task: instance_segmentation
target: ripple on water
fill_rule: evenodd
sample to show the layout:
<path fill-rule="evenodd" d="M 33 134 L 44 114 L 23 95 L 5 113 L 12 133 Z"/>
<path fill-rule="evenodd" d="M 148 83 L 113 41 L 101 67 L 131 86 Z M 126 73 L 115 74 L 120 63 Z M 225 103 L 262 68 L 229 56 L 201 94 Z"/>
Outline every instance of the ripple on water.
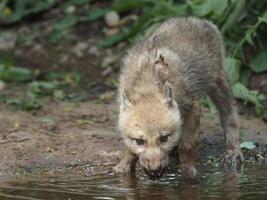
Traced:
<path fill-rule="evenodd" d="M 18 179 L 0 183 L 0 200 L 12 199 L 33 200 L 47 199 L 52 200 L 77 200 L 99 199 L 103 200 L 124 199 L 152 200 L 165 199 L 214 199 L 223 200 L 227 199 L 258 200 L 267 200 L 267 165 L 262 165 L 252 164 L 246 165 L 242 173 L 227 172 L 209 169 L 202 167 L 199 168 L 199 173 L 195 179 L 191 179 L 183 178 L 179 172 L 177 174 L 173 168 L 168 172 L 159 180 L 153 181 L 148 179 L 143 173 L 139 173 L 135 176 L 117 176 L 103 175 L 88 177 L 81 179 L 74 179 L 52 178 L 50 179 L 39 177 L 24 180 Z"/>

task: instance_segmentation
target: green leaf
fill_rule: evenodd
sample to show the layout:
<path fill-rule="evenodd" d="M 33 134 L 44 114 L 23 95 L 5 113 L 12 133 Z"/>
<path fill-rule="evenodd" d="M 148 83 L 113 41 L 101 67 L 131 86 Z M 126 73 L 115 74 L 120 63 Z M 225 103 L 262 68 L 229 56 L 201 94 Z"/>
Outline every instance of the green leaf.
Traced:
<path fill-rule="evenodd" d="M 266 71 L 267 71 L 267 50 L 262 50 L 264 51 L 259 52 L 251 61 L 249 65 L 254 72 L 259 73 Z"/>
<path fill-rule="evenodd" d="M 0 79 L 6 81 L 19 82 L 23 82 L 33 80 L 35 77 L 34 73 L 30 70 L 25 68 L 19 67 L 6 67 L 2 65 L 0 65 Z"/>
<path fill-rule="evenodd" d="M 127 34 L 125 33 L 119 33 L 119 34 L 112 36 L 107 37 L 102 40 L 98 43 L 98 47 L 107 47 L 111 46 L 116 43 L 126 38 L 127 36 Z"/>
<path fill-rule="evenodd" d="M 230 80 L 232 85 L 237 82 L 239 81 L 240 75 L 241 62 L 238 60 L 234 58 L 228 57 L 227 57 L 225 61 L 226 69 Z"/>
<path fill-rule="evenodd" d="M 16 98 L 17 99 L 5 98 L 4 100 L 4 104 L 5 103 L 8 105 L 20 105 L 21 104 L 21 100 Z"/>
<path fill-rule="evenodd" d="M 257 31 L 255 30 L 254 29 L 252 33 L 249 31 L 247 31 L 246 35 L 245 33 L 245 38 L 248 43 L 253 46 L 254 46 L 253 37 L 254 37 L 253 33 L 254 33 Z"/>
<path fill-rule="evenodd" d="M 46 10 L 50 8 L 54 5 L 56 1 L 54 0 L 50 0 L 48 1 L 44 1 L 46 2 L 41 1 L 37 1 L 31 5 L 33 6 L 31 7 L 27 10 L 26 11 L 25 13 L 24 11 L 24 16 L 25 14 L 38 13 L 42 11 Z"/>
<path fill-rule="evenodd" d="M 263 96 L 258 93 L 260 92 L 249 90 L 242 84 L 238 82 L 232 86 L 232 91 L 235 98 L 243 100 L 243 101 L 253 103 L 251 104 L 255 105 L 255 109 L 258 114 L 260 114 L 260 113 L 263 108 L 261 101 L 262 101 L 264 97 Z"/>
<path fill-rule="evenodd" d="M 56 82 L 37 81 L 35 81 L 29 84 L 30 91 L 36 94 L 45 95 L 53 93 L 54 90 L 58 89 L 60 85 Z"/>
<path fill-rule="evenodd" d="M 243 148 L 251 150 L 255 148 L 256 147 L 254 143 L 252 142 L 244 142 L 240 144 L 240 147 Z"/>
<path fill-rule="evenodd" d="M 56 0 L 37 1 L 24 0 L 22 1 L 13 1 L 15 2 L 10 4 L 12 5 L 13 3 L 14 9 L 12 6 L 13 12 L 12 11 L 11 15 L 5 16 L 1 16 L 3 14 L 0 14 L 1 17 L 3 18 L 3 22 L 8 24 L 11 23 L 15 23 L 21 20 L 26 16 L 27 16 L 31 14 L 38 13 L 47 10 L 53 6 L 56 2 Z"/>
<path fill-rule="evenodd" d="M 0 2 L 0 17 L 2 15 L 3 11 L 7 4 L 7 0 L 2 0 L 2 2 Z"/>
<path fill-rule="evenodd" d="M 32 98 L 28 100 L 22 100 L 17 98 L 15 99 L 9 98 L 5 98 L 3 101 L 3 103 L 8 104 L 6 105 L 11 105 L 16 106 L 23 110 L 29 111 L 30 110 L 35 110 L 40 109 L 43 105 L 39 100 Z"/>
<path fill-rule="evenodd" d="M 55 99 L 62 100 L 65 98 L 65 93 L 61 90 L 54 90 L 53 92 L 53 96 Z"/>
<path fill-rule="evenodd" d="M 217 1 L 211 0 L 204 0 L 204 1 L 191 4 L 193 11 L 196 15 L 201 16 L 205 16 L 211 13 L 213 13 L 215 15 L 222 15 L 228 4 L 228 0 L 215 0 Z"/>
<path fill-rule="evenodd" d="M 213 1 L 215 0 L 209 0 L 212 2 L 211 5 L 211 10 L 212 10 L 214 14 L 218 15 L 222 15 L 224 12 L 228 5 L 228 0 L 219 0 Z"/>
<path fill-rule="evenodd" d="M 92 1 L 90 0 L 68 0 L 67 3 L 70 4 L 81 5 L 86 4 Z"/>
<path fill-rule="evenodd" d="M 153 2 L 153 1 L 140 0 L 129 1 L 125 0 L 117 0 L 113 1 L 113 2 L 111 6 L 112 9 L 118 12 L 125 12 L 138 8 L 140 8 L 148 4 L 149 3 L 154 3 L 155 5 L 156 1 Z"/>
<path fill-rule="evenodd" d="M 87 16 L 82 18 L 84 21 L 89 20 L 95 20 L 103 16 L 109 11 L 111 10 L 108 8 L 104 8 L 106 9 L 98 8 L 100 9 L 89 10 L 87 14 Z"/>
<path fill-rule="evenodd" d="M 65 34 L 64 34 L 65 32 L 60 31 L 62 30 L 57 30 L 55 29 L 50 33 L 49 37 L 49 41 L 53 44 L 57 44 L 63 37 L 64 39 Z"/>
<path fill-rule="evenodd" d="M 22 102 L 20 106 L 22 110 L 30 111 L 31 110 L 37 110 L 41 108 L 42 108 L 43 105 L 39 100 L 35 99 L 31 99 L 31 100 L 23 102 Z"/>
<path fill-rule="evenodd" d="M 76 24 L 78 20 L 78 17 L 73 15 L 67 15 L 67 16 L 62 19 L 62 20 L 55 24 L 54 29 L 57 30 L 61 30 L 66 29 Z"/>
<path fill-rule="evenodd" d="M 245 8 L 246 0 L 238 0 L 233 2 L 234 6 L 234 8 L 233 10 L 227 18 L 225 23 L 224 24 L 221 29 L 222 34 L 229 30 L 232 30 L 232 27 L 236 25 L 236 24 L 240 19 L 240 18 L 243 14 L 245 12 Z"/>
<path fill-rule="evenodd" d="M 11 67 L 14 66 L 14 59 L 12 55 L 8 54 L 2 54 L 0 58 L 0 69 L 3 64 L 4 68 L 6 68 L 6 69 Z"/>
<path fill-rule="evenodd" d="M 209 96 L 206 96 L 201 99 L 201 104 L 206 107 L 208 107 L 211 114 L 215 114 L 218 113 L 217 107 L 216 106 L 212 100 Z"/>
<path fill-rule="evenodd" d="M 241 71 L 240 77 L 240 81 L 243 85 L 247 86 L 249 84 L 250 78 L 252 74 L 252 70 L 249 68 L 243 68 Z"/>
<path fill-rule="evenodd" d="M 260 17 L 259 18 L 261 21 L 267 23 L 267 11 L 265 11 L 263 15 Z"/>
<path fill-rule="evenodd" d="M 66 75 L 66 73 L 62 72 L 48 71 L 44 73 L 42 78 L 45 80 L 50 81 L 59 80 L 63 80 Z"/>

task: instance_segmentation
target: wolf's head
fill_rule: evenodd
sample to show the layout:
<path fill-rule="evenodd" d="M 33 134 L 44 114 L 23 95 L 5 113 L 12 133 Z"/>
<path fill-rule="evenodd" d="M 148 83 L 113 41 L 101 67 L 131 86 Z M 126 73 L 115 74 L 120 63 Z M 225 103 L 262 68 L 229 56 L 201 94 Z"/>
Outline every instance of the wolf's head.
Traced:
<path fill-rule="evenodd" d="M 121 101 L 119 120 L 119 127 L 125 139 L 125 143 L 130 150 L 139 157 L 141 165 L 150 178 L 157 178 L 161 177 L 167 166 L 169 158 L 169 154 L 175 145 L 176 146 L 181 133 L 180 129 L 181 123 L 181 119 L 180 114 L 172 86 L 167 81 L 158 92 L 146 93 L 144 96 L 140 95 L 133 100 L 127 96 L 127 95 L 124 91 L 120 91 Z"/>

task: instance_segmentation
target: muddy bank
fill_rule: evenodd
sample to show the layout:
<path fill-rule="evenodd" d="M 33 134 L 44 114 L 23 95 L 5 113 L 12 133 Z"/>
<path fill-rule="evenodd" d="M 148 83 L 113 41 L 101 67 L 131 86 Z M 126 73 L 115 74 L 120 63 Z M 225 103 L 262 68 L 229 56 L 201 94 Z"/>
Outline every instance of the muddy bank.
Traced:
<path fill-rule="evenodd" d="M 107 104 L 100 105 L 92 102 L 82 103 L 78 105 L 69 103 L 52 103 L 48 105 L 40 111 L 31 113 L 11 110 L 2 105 L 0 114 L 1 128 L 0 144 L 1 150 L 0 155 L 1 159 L 0 163 L 1 171 L 17 169 L 21 167 L 33 168 L 71 166 L 75 166 L 83 164 L 96 165 L 114 162 L 118 155 L 121 144 L 118 136 L 115 132 L 115 110 L 115 106 Z"/>
<path fill-rule="evenodd" d="M 40 173 L 58 173 L 91 175 L 106 172 L 118 161 L 123 145 L 116 128 L 117 114 L 117 106 L 114 99 L 108 103 L 99 103 L 96 101 L 90 101 L 77 103 L 63 102 L 50 102 L 38 112 L 29 112 L 19 111 L 10 106 L 0 105 L 0 175 L 6 175 Z M 212 159 L 220 156 L 223 150 L 223 140 L 222 133 L 217 116 L 211 115 L 203 109 L 201 121 L 201 142 L 199 150 L 199 154 L 200 160 Z M 266 145 L 264 146 L 267 140 L 267 125 L 261 120 L 255 117 L 247 115 L 241 115 L 242 122 L 241 137 L 242 141 L 254 141 L 258 146 L 257 150 L 249 151 L 247 155 L 247 159 L 252 160 L 262 160 L 266 153 Z"/>

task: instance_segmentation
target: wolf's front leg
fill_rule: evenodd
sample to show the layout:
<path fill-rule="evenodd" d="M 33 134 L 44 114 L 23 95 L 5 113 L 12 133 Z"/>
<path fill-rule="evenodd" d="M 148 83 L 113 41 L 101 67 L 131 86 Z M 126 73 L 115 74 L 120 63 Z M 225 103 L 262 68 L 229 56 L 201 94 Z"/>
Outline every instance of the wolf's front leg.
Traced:
<path fill-rule="evenodd" d="M 182 134 L 179 143 L 179 160 L 183 175 L 184 174 L 191 177 L 195 175 L 197 171 L 196 172 L 197 153 L 197 149 L 199 138 L 198 132 L 200 120 L 200 107 L 197 101 L 193 101 L 191 109 L 192 110 L 186 111 L 183 117 Z"/>
<path fill-rule="evenodd" d="M 120 161 L 114 168 L 115 172 L 120 173 L 127 173 L 134 172 L 135 170 L 136 163 L 138 159 L 138 157 L 128 150 L 125 150 L 123 153 L 122 159 Z"/>

